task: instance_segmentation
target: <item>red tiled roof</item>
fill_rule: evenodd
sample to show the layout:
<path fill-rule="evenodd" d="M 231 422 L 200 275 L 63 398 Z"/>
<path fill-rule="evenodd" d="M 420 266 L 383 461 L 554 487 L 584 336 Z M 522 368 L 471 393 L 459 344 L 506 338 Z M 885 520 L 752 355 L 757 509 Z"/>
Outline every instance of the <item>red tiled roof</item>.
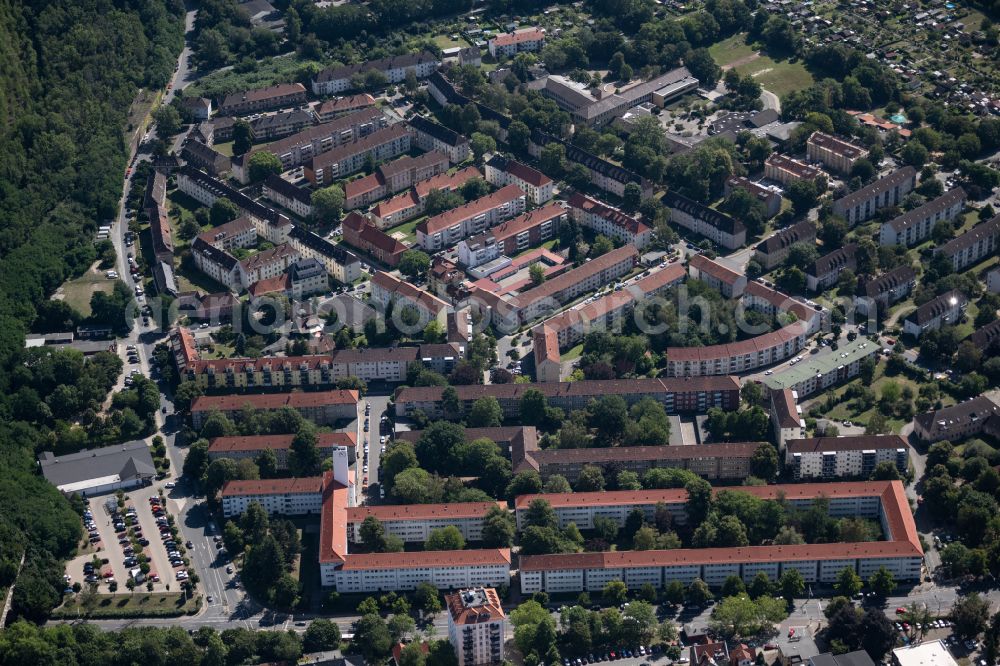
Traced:
<path fill-rule="evenodd" d="M 513 201 L 526 196 L 524 192 L 518 186 L 510 184 L 490 194 L 427 219 L 417 225 L 416 229 L 425 234 L 433 234 L 466 220 Z"/>
<path fill-rule="evenodd" d="M 777 416 L 778 424 L 780 428 L 797 428 L 801 426 L 801 416 L 798 411 L 795 399 L 795 392 L 791 389 L 786 388 L 772 391 L 771 396 L 773 409 Z"/>
<path fill-rule="evenodd" d="M 454 625 L 475 624 L 492 621 L 498 621 L 506 618 L 498 595 L 493 588 L 484 588 L 486 598 L 483 603 L 473 606 L 467 606 L 463 599 L 462 593 L 458 592 L 446 595 L 445 600 Z"/>
<path fill-rule="evenodd" d="M 321 512 L 321 527 L 319 563 L 334 563 L 343 562 L 347 553 L 346 511 L 348 504 L 348 488 L 334 480 L 333 473 L 328 471 L 323 474 L 323 500 Z"/>
<path fill-rule="evenodd" d="M 375 105 L 375 99 L 367 93 L 323 101 L 316 109 L 316 113 L 321 116 L 332 113 Z"/>
<path fill-rule="evenodd" d="M 801 321 L 796 321 L 776 331 L 738 342 L 700 347 L 671 347 L 666 350 L 668 361 L 713 361 L 719 359 L 728 359 L 760 352 L 783 344 L 807 333 L 808 323 Z"/>
<path fill-rule="evenodd" d="M 334 404 L 358 403 L 359 393 L 355 390 L 331 390 L 331 391 L 244 395 L 199 396 L 192 402 L 191 411 L 196 412 L 216 410 L 225 411 L 241 409 L 246 406 L 258 409 L 276 409 L 286 406 L 297 408 L 316 407 Z"/>
<path fill-rule="evenodd" d="M 222 453 L 242 451 L 257 451 L 266 449 L 277 450 L 289 450 L 294 437 L 291 433 L 277 435 L 229 436 L 212 438 L 209 445 L 209 453 Z M 350 432 L 341 432 L 327 433 L 317 433 L 317 445 L 321 448 L 326 448 L 334 446 L 357 446 L 357 434 Z"/>
<path fill-rule="evenodd" d="M 463 550 L 455 551 L 421 551 L 346 555 L 342 570 L 403 569 L 439 567 L 509 565 L 511 561 L 510 548 L 494 549 Z"/>
<path fill-rule="evenodd" d="M 395 505 L 374 505 L 349 507 L 346 514 L 348 523 L 362 523 L 367 517 L 372 516 L 383 522 L 397 520 L 460 519 L 482 517 L 492 508 L 496 506 L 506 509 L 506 502 L 468 502 L 462 503 Z"/>
<path fill-rule="evenodd" d="M 510 33 L 505 33 L 494 36 L 493 41 L 496 46 L 505 46 L 530 41 L 544 40 L 545 34 L 543 30 L 537 28 L 533 28 Z"/>
<path fill-rule="evenodd" d="M 628 244 L 604 254 L 589 261 L 574 269 L 564 273 L 516 296 L 516 302 L 523 307 L 540 300 L 552 297 L 557 293 L 621 262 L 631 258 L 633 264 L 638 261 L 639 255 L 637 248 L 633 244 Z"/>
<path fill-rule="evenodd" d="M 586 196 L 579 192 L 574 192 L 569 198 L 567 202 L 570 207 L 579 209 L 607 220 L 616 226 L 620 227 L 636 235 L 651 230 L 647 225 L 635 218 L 626 214 L 621 211 L 593 198 Z"/>
<path fill-rule="evenodd" d="M 500 242 L 548 221 L 557 218 L 566 213 L 566 209 L 560 204 L 555 202 L 551 202 L 533 211 L 527 212 L 491 228 L 484 233 Z"/>
<path fill-rule="evenodd" d="M 506 161 L 506 165 L 505 169 L 510 175 L 535 187 L 544 187 L 554 181 L 543 173 L 519 162 L 511 159 Z"/>
<path fill-rule="evenodd" d="M 728 443 L 703 444 L 696 447 L 684 446 L 642 446 L 599 448 L 565 449 L 540 449 L 531 452 L 531 457 L 541 464 L 548 462 L 565 464 L 578 462 L 597 464 L 619 462 L 629 460 L 654 460 L 659 461 L 693 459 L 709 459 L 716 458 L 747 459 L 753 456 L 760 444 L 759 442 L 734 442 Z"/>
<path fill-rule="evenodd" d="M 688 263 L 700 272 L 703 272 L 729 285 L 735 284 L 737 280 L 744 276 L 728 268 L 720 263 L 716 262 L 701 254 L 696 254 L 690 258 Z"/>
<path fill-rule="evenodd" d="M 431 313 L 436 314 L 448 307 L 447 303 L 426 291 L 419 288 L 384 271 L 379 271 L 372 276 L 371 281 L 394 295 L 401 296 L 426 307 Z"/>
<path fill-rule="evenodd" d="M 230 496 L 320 493 L 323 487 L 323 477 L 309 477 L 307 478 L 265 479 L 255 480 L 230 480 L 225 483 L 222 490 L 222 497 Z"/>
<path fill-rule="evenodd" d="M 834 153 L 852 159 L 857 158 L 867 153 L 867 150 L 862 147 L 827 134 L 817 131 L 809 137 L 808 142 L 829 150 Z"/>
<path fill-rule="evenodd" d="M 290 277 L 286 272 L 284 274 L 255 282 L 249 287 L 248 292 L 253 297 L 257 297 L 266 294 L 284 291 L 288 289 L 290 285 Z"/>
<path fill-rule="evenodd" d="M 559 363 L 561 358 L 556 330 L 546 324 L 541 324 L 533 330 L 533 344 L 536 363 L 536 367 L 542 361 L 546 360 Z"/>

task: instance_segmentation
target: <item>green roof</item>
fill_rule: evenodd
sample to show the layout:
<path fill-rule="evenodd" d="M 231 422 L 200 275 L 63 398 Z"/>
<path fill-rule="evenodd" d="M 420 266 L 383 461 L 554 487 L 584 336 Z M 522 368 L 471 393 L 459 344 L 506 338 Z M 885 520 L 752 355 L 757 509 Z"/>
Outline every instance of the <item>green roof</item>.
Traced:
<path fill-rule="evenodd" d="M 818 374 L 825 375 L 843 365 L 847 365 L 870 355 L 879 347 L 878 343 L 872 342 L 867 337 L 859 337 L 855 341 L 840 345 L 836 351 L 824 350 L 815 355 L 805 355 L 802 361 L 770 376 L 764 378 L 763 383 L 770 389 L 779 389 L 791 388 L 803 381 Z"/>

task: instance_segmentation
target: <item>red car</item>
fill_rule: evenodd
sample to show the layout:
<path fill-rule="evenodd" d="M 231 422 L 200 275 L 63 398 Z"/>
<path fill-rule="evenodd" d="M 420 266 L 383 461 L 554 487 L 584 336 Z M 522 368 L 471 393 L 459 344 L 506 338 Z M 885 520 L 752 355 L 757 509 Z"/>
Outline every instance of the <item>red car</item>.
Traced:
<path fill-rule="evenodd" d="M 897 607 L 895 612 L 897 613 L 895 614 L 903 614 L 907 612 L 905 608 L 901 607 Z"/>

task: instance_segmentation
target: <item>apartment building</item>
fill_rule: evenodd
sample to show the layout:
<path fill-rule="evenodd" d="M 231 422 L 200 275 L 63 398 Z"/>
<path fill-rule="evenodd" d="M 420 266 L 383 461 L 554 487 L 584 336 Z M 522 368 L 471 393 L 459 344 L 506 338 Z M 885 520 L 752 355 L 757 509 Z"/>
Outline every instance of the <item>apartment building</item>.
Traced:
<path fill-rule="evenodd" d="M 660 402 L 668 413 L 705 412 L 714 405 L 724 409 L 735 409 L 739 403 L 739 381 L 732 377 L 676 378 L 616 380 L 593 380 L 570 382 L 455 386 L 459 401 L 464 410 L 468 410 L 477 399 L 490 396 L 498 400 L 505 419 L 516 419 L 520 412 L 520 402 L 525 391 L 533 389 L 542 392 L 550 406 L 558 407 L 567 412 L 584 409 L 590 401 L 605 395 L 619 395 L 630 405 L 648 396 Z M 443 387 L 401 387 L 395 395 L 396 416 L 403 417 L 419 408 L 432 418 L 440 417 Z M 658 447 L 662 454 L 680 447 Z"/>
<path fill-rule="evenodd" d="M 887 315 L 889 307 L 893 304 L 908 297 L 916 284 L 916 271 L 910 266 L 903 265 L 891 270 L 879 276 L 868 279 L 864 276 L 859 276 L 858 290 L 855 299 L 855 307 L 857 312 L 865 316 L 872 314 L 883 316 Z M 877 307 L 876 311 L 872 313 L 872 306 Z"/>
<path fill-rule="evenodd" d="M 640 250 L 647 246 L 653 239 L 653 230 L 647 225 L 635 218 L 624 213 L 618 209 L 578 192 L 574 192 L 569 198 L 567 202 L 574 220 L 580 225 L 590 229 L 596 233 L 617 239 L 622 242 L 631 244 Z"/>
<path fill-rule="evenodd" d="M 373 174 L 349 182 L 344 185 L 345 199 L 344 210 L 351 210 L 367 206 L 388 196 L 410 188 L 415 183 L 446 172 L 449 166 L 448 156 L 433 150 L 418 157 L 405 155 L 391 162 L 379 165 Z"/>
<path fill-rule="evenodd" d="M 149 176 L 145 192 L 143 205 L 149 219 L 153 253 L 157 260 L 172 266 L 174 248 L 171 229 L 167 212 L 166 201 L 167 175 L 163 171 L 155 170 Z"/>
<path fill-rule="evenodd" d="M 533 27 L 506 33 L 501 33 L 488 40 L 487 44 L 490 55 L 495 58 L 506 57 L 512 57 L 518 53 L 540 51 L 544 45 L 545 39 L 545 32 L 542 28 Z"/>
<path fill-rule="evenodd" d="M 701 254 L 697 254 L 690 257 L 688 263 L 689 274 L 692 279 L 701 280 L 720 292 L 724 296 L 728 298 L 738 298 L 742 296 L 747 284 L 747 278 L 745 274 L 736 272 Z"/>
<path fill-rule="evenodd" d="M 942 254 L 951 260 L 954 272 L 959 272 L 983 260 L 997 251 L 1000 234 L 1000 214 L 990 220 L 978 224 L 970 230 L 953 239 L 944 245 L 934 249 L 935 254 Z"/>
<path fill-rule="evenodd" d="M 231 159 L 198 140 L 192 139 L 185 142 L 181 152 L 181 157 L 186 163 L 203 170 L 214 176 L 218 176 L 227 172 L 232 168 Z"/>
<path fill-rule="evenodd" d="M 499 188 L 512 184 L 517 185 L 527 194 L 529 199 L 534 205 L 539 206 L 551 200 L 554 194 L 554 181 L 544 174 L 515 160 L 506 157 L 496 153 L 485 163 L 485 175 L 487 182 Z"/>
<path fill-rule="evenodd" d="M 295 109 L 288 111 L 283 111 L 262 115 L 250 121 L 251 134 L 255 142 L 270 141 L 296 133 L 307 127 L 313 125 L 314 117 L 310 111 L 303 109 Z"/>
<path fill-rule="evenodd" d="M 986 353 L 992 352 L 1000 341 L 1000 320 L 994 320 L 994 321 L 981 327 L 972 333 L 968 339 L 976 348 Z"/>
<path fill-rule="evenodd" d="M 234 159 L 233 166 L 234 175 L 241 183 L 247 183 L 249 176 L 248 165 L 250 156 L 257 152 L 270 152 L 279 158 L 283 170 L 289 170 L 323 154 L 366 137 L 387 126 L 389 120 L 376 108 L 372 107 L 363 109 L 335 118 L 329 122 L 313 126 L 280 140 L 255 146 L 246 154 Z"/>
<path fill-rule="evenodd" d="M 945 325 L 955 325 L 962 317 L 969 301 L 967 296 L 958 290 L 951 290 L 922 305 L 904 319 L 904 332 L 918 339 L 925 332 L 938 329 Z"/>
<path fill-rule="evenodd" d="M 529 153 L 536 158 L 540 156 L 542 148 L 549 143 L 560 143 L 565 147 L 567 161 L 583 165 L 590 174 L 592 185 L 621 198 L 624 194 L 625 186 L 631 183 L 639 184 L 642 194 L 642 200 L 652 197 L 654 189 L 652 182 L 625 168 L 608 161 L 584 150 L 575 145 L 536 129 L 532 133 L 529 144 Z"/>
<path fill-rule="evenodd" d="M 863 147 L 816 130 L 807 140 L 807 158 L 813 162 L 820 162 L 830 169 L 846 174 L 852 170 L 857 161 L 868 156 L 869 152 Z"/>
<path fill-rule="evenodd" d="M 561 203 L 553 202 L 538 209 L 524 213 L 512 219 L 494 226 L 482 234 L 489 237 L 496 249 L 496 256 L 505 255 L 511 256 L 541 244 L 557 235 L 560 227 L 570 217 L 567 210 Z M 459 243 L 459 255 L 461 260 L 464 243 L 467 253 L 469 253 L 468 243 L 472 242 L 471 238 Z M 474 265 L 463 261 L 468 266 Z"/>
<path fill-rule="evenodd" d="M 532 342 L 535 365 L 536 382 L 559 382 L 561 378 L 561 358 L 558 337 L 556 331 L 543 323 L 535 328 L 532 333 Z"/>
<path fill-rule="evenodd" d="M 683 282 L 686 274 L 683 264 L 673 263 L 636 281 L 619 291 L 613 291 L 590 302 L 564 311 L 545 321 L 544 325 L 555 333 L 559 348 L 564 349 L 583 339 L 588 332 L 600 330 L 614 333 L 622 329 L 625 319 L 633 312 L 636 305 L 645 299 L 654 297 Z"/>
<path fill-rule="evenodd" d="M 448 630 L 449 640 L 454 648 L 459 666 L 473 666 L 499 664 L 504 661 L 504 645 L 508 627 L 508 623 L 497 593 L 493 588 L 477 587 L 469 589 L 463 589 L 445 596 L 445 603 L 448 613 Z"/>
<path fill-rule="evenodd" d="M 374 98 L 370 94 L 365 93 L 325 100 L 321 102 L 313 108 L 313 112 L 318 123 L 325 123 L 341 115 L 354 111 L 375 106 L 376 102 Z"/>
<path fill-rule="evenodd" d="M 468 159 L 471 154 L 468 139 L 460 134 L 420 115 L 414 115 L 407 120 L 414 139 L 414 144 L 423 151 L 438 151 L 447 154 L 452 164 L 457 164 Z"/>
<path fill-rule="evenodd" d="M 312 193 L 308 190 L 295 185 L 276 174 L 269 174 L 265 181 L 262 190 L 264 197 L 305 219 L 311 218 L 312 213 Z"/>
<path fill-rule="evenodd" d="M 226 436 L 213 438 L 209 443 L 208 456 L 211 462 L 225 457 L 234 460 L 257 459 L 266 449 L 274 452 L 278 470 L 287 470 L 289 455 L 295 434 L 280 434 L 278 435 Z M 354 459 L 357 445 L 357 435 L 353 432 L 340 432 L 330 433 L 322 432 L 317 434 L 317 448 L 323 458 L 332 457 L 335 449 L 343 448 L 348 450 L 350 459 Z"/>
<path fill-rule="evenodd" d="M 303 258 L 316 260 L 324 267 L 327 273 L 339 283 L 349 285 L 361 277 L 361 261 L 357 256 L 343 247 L 301 227 L 295 227 L 289 235 L 289 245 Z"/>
<path fill-rule="evenodd" d="M 765 271 L 770 271 L 786 259 L 792 246 L 801 243 L 814 246 L 816 240 L 817 232 L 815 224 L 807 219 L 800 222 L 779 231 L 758 244 L 755 248 L 754 258 L 764 267 Z"/>
<path fill-rule="evenodd" d="M 372 160 L 377 162 L 394 158 L 409 151 L 411 146 L 411 136 L 405 127 L 400 123 L 376 131 L 365 137 L 316 156 L 305 162 L 303 172 L 313 186 L 324 186 L 361 170 L 367 161 Z"/>
<path fill-rule="evenodd" d="M 658 589 L 675 580 L 687 586 L 696 579 L 704 580 L 710 587 L 721 587 L 727 578 L 735 575 L 748 583 L 761 572 L 774 582 L 787 570 L 797 570 L 807 584 L 834 582 L 846 566 L 865 579 L 884 566 L 900 581 L 920 580 L 923 555 L 913 518 L 901 483 L 897 481 L 865 484 L 806 484 L 802 486 L 785 486 L 789 492 L 812 492 L 812 499 L 821 496 L 829 498 L 831 515 L 858 515 L 880 520 L 886 533 L 887 541 L 780 546 L 634 551 L 525 556 L 519 561 L 522 595 L 536 592 L 563 593 L 600 590 L 610 581 L 621 580 L 631 589 L 649 583 Z M 767 492 L 775 486 L 757 488 Z M 835 506 L 846 512 L 835 512 Z"/>
<path fill-rule="evenodd" d="M 313 258 L 305 258 L 294 262 L 289 268 L 287 273 L 289 284 L 288 291 L 293 301 L 299 302 L 312 295 L 328 292 L 330 287 L 327 269 L 322 263 Z"/>
<path fill-rule="evenodd" d="M 332 390 L 327 391 L 240 395 L 198 396 L 192 403 L 190 412 L 194 429 L 199 431 L 210 414 L 217 411 L 231 419 L 238 421 L 242 416 L 242 411 L 247 407 L 260 411 L 272 411 L 289 407 L 300 413 L 303 417 L 320 425 L 331 425 L 341 420 L 351 420 L 357 418 L 358 392 L 353 390 Z"/>
<path fill-rule="evenodd" d="M 799 298 L 794 298 L 765 285 L 759 280 L 749 281 L 743 295 L 743 303 L 745 307 L 753 309 L 769 315 L 776 316 L 786 313 L 791 313 L 797 320 L 806 322 L 808 326 L 808 331 L 810 335 L 818 332 L 826 316 L 819 306 L 811 305 Z"/>
<path fill-rule="evenodd" d="M 219 107 L 218 114 L 222 116 L 236 116 L 274 109 L 302 104 L 306 102 L 306 89 L 301 83 L 289 83 L 235 92 L 225 96 Z"/>
<path fill-rule="evenodd" d="M 994 268 L 988 272 L 986 278 L 987 290 L 991 293 L 1000 293 L 1000 268 Z"/>
<path fill-rule="evenodd" d="M 466 237 L 482 232 L 498 223 L 524 212 L 526 205 L 526 194 L 515 185 L 508 185 L 495 192 L 453 209 L 446 211 L 419 223 L 416 228 L 417 243 L 426 250 L 434 251 L 453 246 Z"/>
<path fill-rule="evenodd" d="M 204 97 L 186 97 L 180 99 L 181 106 L 191 115 L 192 120 L 197 121 L 201 121 L 208 120 L 212 113 L 212 100 Z"/>
<path fill-rule="evenodd" d="M 798 394 L 792 389 L 785 388 L 769 391 L 769 418 L 779 451 L 785 450 L 787 442 L 792 439 L 804 439 L 806 435 L 806 427 L 801 408 L 798 404 Z"/>
<path fill-rule="evenodd" d="M 442 65 L 435 55 L 425 51 L 367 61 L 361 64 L 337 66 L 324 69 L 311 80 L 312 93 L 318 96 L 326 96 L 341 93 L 353 87 L 352 79 L 357 75 L 363 75 L 370 71 L 379 71 L 385 75 L 389 84 L 397 84 L 405 81 L 407 73 L 412 71 L 418 79 L 426 78 Z"/>
<path fill-rule="evenodd" d="M 916 185 L 916 171 L 912 166 L 906 166 L 872 183 L 833 202 L 833 213 L 842 216 L 851 227 L 870 219 L 882 208 L 899 205 L 903 199 Z"/>
<path fill-rule="evenodd" d="M 221 250 L 231 251 L 237 248 L 245 248 L 254 246 L 257 242 L 257 230 L 247 216 L 242 215 L 231 221 L 200 234 L 197 238 Z"/>
<path fill-rule="evenodd" d="M 289 243 L 285 243 L 252 255 L 238 263 L 242 290 L 246 290 L 251 284 L 279 276 L 285 273 L 289 266 L 301 257 L 298 251 Z"/>
<path fill-rule="evenodd" d="M 1000 413 L 1000 406 L 986 396 L 978 396 L 954 405 L 916 415 L 913 420 L 913 432 L 923 442 L 928 445 L 941 441 L 958 442 L 969 437 L 976 436 L 984 432 L 989 421 L 992 430 L 997 430 L 997 417 Z"/>
<path fill-rule="evenodd" d="M 773 153 L 765 160 L 765 178 L 781 183 L 786 186 L 797 180 L 814 180 L 824 173 L 820 169 L 796 160 L 785 155 Z"/>
<path fill-rule="evenodd" d="M 796 392 L 800 399 L 818 392 L 841 384 L 858 375 L 865 358 L 877 362 L 881 347 L 862 336 L 852 342 L 841 344 L 836 353 L 827 355 L 805 356 L 799 361 L 784 368 L 780 368 L 763 380 L 764 385 L 771 390 L 791 389 Z"/>
<path fill-rule="evenodd" d="M 859 246 L 855 243 L 848 243 L 820 257 L 806 268 L 807 288 L 814 292 L 822 291 L 836 284 L 842 272 L 848 270 L 854 271 L 856 267 L 856 253 Z"/>
<path fill-rule="evenodd" d="M 366 218 L 358 213 L 351 211 L 341 222 L 344 242 L 354 247 L 391 268 L 397 267 L 402 257 L 409 247 L 379 229 Z"/>
<path fill-rule="evenodd" d="M 427 196 L 432 190 L 451 191 L 459 189 L 464 183 L 473 178 L 481 177 L 482 173 L 475 167 L 466 167 L 453 174 L 446 173 L 418 182 L 408 191 L 376 205 L 370 212 L 371 219 L 381 230 L 392 227 L 419 216 L 423 211 Z"/>
<path fill-rule="evenodd" d="M 235 203 L 254 225 L 259 236 L 276 245 L 286 242 L 292 227 L 291 220 L 286 216 L 257 202 L 223 182 L 189 165 L 184 165 L 177 173 L 177 181 L 178 189 L 206 206 L 211 207 L 218 199 L 227 199 Z"/>
<path fill-rule="evenodd" d="M 386 534 L 396 536 L 405 543 L 425 543 L 433 531 L 450 526 L 456 527 L 467 542 L 477 542 L 482 540 L 482 529 L 483 519 L 492 508 L 499 507 L 506 511 L 506 504 L 502 502 L 469 502 L 445 504 L 376 505 L 368 505 L 349 508 L 346 513 L 348 542 L 362 544 L 361 527 L 366 518 L 373 517 L 380 522 Z"/>
<path fill-rule="evenodd" d="M 242 283 L 238 260 L 226 250 L 217 248 L 200 236 L 192 242 L 191 249 L 192 258 L 197 269 L 219 284 L 223 285 L 232 291 L 238 292 L 242 290 Z"/>
<path fill-rule="evenodd" d="M 907 443 L 899 435 L 863 435 L 861 436 L 821 437 L 788 440 L 785 452 L 785 464 L 795 479 L 812 478 L 832 479 L 837 478 L 869 478 L 879 463 L 892 462 L 902 477 L 908 473 L 909 456 Z"/>
<path fill-rule="evenodd" d="M 458 263 L 470 270 L 498 259 L 502 256 L 501 248 L 491 233 L 487 231 L 462 240 L 457 244 Z M 474 277 L 479 273 L 473 273 Z"/>
<path fill-rule="evenodd" d="M 718 245 L 730 250 L 738 249 L 746 244 L 746 228 L 743 223 L 730 216 L 708 207 L 675 192 L 669 190 L 662 198 L 663 203 L 671 212 L 671 222 L 678 224 L 697 234 L 704 236 Z"/>
<path fill-rule="evenodd" d="M 782 203 L 782 198 L 780 194 L 774 190 L 754 182 L 743 176 L 730 176 L 726 181 L 724 187 L 724 194 L 727 196 L 737 189 L 742 189 L 746 191 L 758 201 L 762 203 L 765 209 L 768 218 L 774 217 L 780 212 Z"/>
<path fill-rule="evenodd" d="M 371 277 L 371 302 L 380 304 L 383 310 L 392 303 L 394 316 L 394 321 L 400 317 L 396 313 L 406 308 L 413 308 L 419 315 L 421 331 L 431 321 L 437 321 L 442 327 L 446 327 L 448 307 L 447 303 L 427 292 L 386 272 L 378 271 Z M 397 325 L 403 323 L 399 321 Z"/>
<path fill-rule="evenodd" d="M 880 245 L 885 246 L 902 244 L 909 247 L 928 239 L 936 224 L 943 220 L 950 222 L 963 212 L 967 196 L 964 190 L 959 187 L 948 191 L 935 199 L 882 224 L 880 230 Z"/>
<path fill-rule="evenodd" d="M 495 587 L 509 584 L 511 559 L 510 549 L 484 549 L 478 550 L 444 551 L 417 551 L 392 553 L 350 554 L 343 556 L 343 564 L 331 573 L 337 590 L 342 593 L 371 593 L 389 591 L 403 592 L 415 589 L 418 584 L 427 582 L 441 590 L 448 590 L 472 587 Z"/>
<path fill-rule="evenodd" d="M 292 516 L 318 514 L 321 510 L 323 481 L 322 477 L 255 480 L 231 480 L 226 482 L 222 489 L 221 494 L 224 517 L 229 518 L 241 516 L 252 502 L 258 502 L 269 515 Z"/>

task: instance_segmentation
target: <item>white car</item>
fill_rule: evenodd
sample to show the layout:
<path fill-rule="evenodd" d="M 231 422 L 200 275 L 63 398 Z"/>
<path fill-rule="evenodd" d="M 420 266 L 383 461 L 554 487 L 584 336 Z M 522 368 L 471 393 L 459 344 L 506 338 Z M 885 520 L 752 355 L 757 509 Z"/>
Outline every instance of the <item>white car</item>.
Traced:
<path fill-rule="evenodd" d="M 176 483 L 174 482 L 167 482 L 164 487 L 168 489 L 171 489 L 176 487 Z"/>
<path fill-rule="evenodd" d="M 366 475 L 367 474 L 369 470 L 369 467 L 366 463 L 363 467 L 363 471 Z"/>

